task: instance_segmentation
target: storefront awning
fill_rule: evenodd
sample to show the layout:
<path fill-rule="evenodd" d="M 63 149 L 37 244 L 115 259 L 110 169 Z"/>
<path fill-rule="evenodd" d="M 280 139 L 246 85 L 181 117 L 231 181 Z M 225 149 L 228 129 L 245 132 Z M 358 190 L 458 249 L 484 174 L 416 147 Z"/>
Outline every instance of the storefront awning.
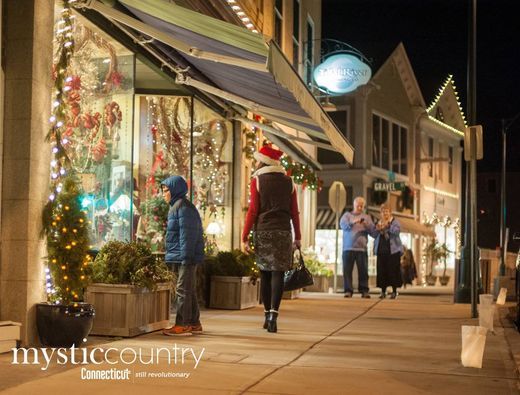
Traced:
<path fill-rule="evenodd" d="M 330 208 L 326 207 L 317 209 L 316 224 L 316 229 L 336 229 L 336 214 Z"/>
<path fill-rule="evenodd" d="M 399 221 L 400 225 L 401 232 L 428 237 L 435 237 L 436 235 L 432 228 L 414 220 L 414 219 L 393 215 Z M 375 218 L 379 218 L 380 214 L 379 212 L 370 212 Z"/>
<path fill-rule="evenodd" d="M 435 237 L 436 235 L 433 229 L 412 219 L 408 218 L 400 217 L 396 217 L 399 221 L 401 228 L 401 232 L 412 233 L 410 234 L 415 234 L 427 237 Z"/>
<path fill-rule="evenodd" d="M 119 0 L 137 19 L 94 0 L 85 5 L 110 19 L 128 26 L 154 39 L 152 44 L 166 55 L 170 47 L 178 52 L 211 81 L 212 85 L 190 78 L 189 72 L 183 73 L 179 71 L 178 82 L 218 96 L 274 121 L 296 127 L 313 138 L 307 143 L 327 145 L 341 153 L 349 164 L 353 161 L 353 148 L 337 128 L 279 49 L 273 42 L 266 42 L 263 36 L 252 32 L 242 27 L 212 18 L 163 0 Z"/>

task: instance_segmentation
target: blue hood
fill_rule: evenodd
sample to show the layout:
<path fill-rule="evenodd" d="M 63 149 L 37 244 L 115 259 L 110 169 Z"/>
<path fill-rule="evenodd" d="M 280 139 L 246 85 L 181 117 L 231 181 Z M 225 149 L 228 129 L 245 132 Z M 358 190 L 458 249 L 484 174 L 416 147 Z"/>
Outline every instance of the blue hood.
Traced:
<path fill-rule="evenodd" d="M 185 197 L 188 191 L 188 187 L 186 182 L 184 178 L 180 176 L 170 176 L 160 184 L 167 186 L 171 194 L 170 206 L 176 201 L 181 198 Z"/>

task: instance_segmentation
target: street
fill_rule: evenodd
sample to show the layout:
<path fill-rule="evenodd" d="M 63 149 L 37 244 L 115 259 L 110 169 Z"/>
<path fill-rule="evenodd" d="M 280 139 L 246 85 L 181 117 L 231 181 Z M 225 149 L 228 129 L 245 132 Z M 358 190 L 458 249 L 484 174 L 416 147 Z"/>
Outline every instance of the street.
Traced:
<path fill-rule="evenodd" d="M 241 311 L 207 310 L 203 312 L 204 334 L 187 337 L 167 337 L 158 332 L 134 338 L 107 342 L 108 338 L 89 338 L 89 347 L 95 346 L 149 350 L 155 347 L 173 347 L 191 349 L 203 355 L 196 369 L 193 359 L 188 358 L 181 364 L 179 359 L 174 367 L 165 357 L 151 365 L 131 364 L 132 373 L 129 381 L 105 380 L 82 380 L 86 366 L 53 366 L 45 373 L 34 366 L 11 365 L 8 378 L 6 366 L 10 363 L 10 354 L 0 355 L 0 389 L 6 388 L 5 394 L 70 393 L 73 385 L 75 394 L 143 393 L 216 394 L 359 394 L 518 394 L 517 369 L 505 335 L 520 336 L 511 328 L 503 328 L 495 313 L 495 334 L 488 333 L 482 369 L 465 368 L 460 364 L 461 325 L 475 325 L 477 320 L 470 319 L 470 305 L 452 304 L 452 295 L 409 294 L 404 293 L 396 300 L 362 299 L 357 295 L 350 300 L 338 295 L 304 293 L 297 299 L 283 301 L 279 321 L 279 333 L 271 334 L 262 329 L 263 311 L 261 307 Z M 109 365 L 105 364 L 97 366 L 88 365 L 87 369 L 129 368 L 125 364 Z"/>

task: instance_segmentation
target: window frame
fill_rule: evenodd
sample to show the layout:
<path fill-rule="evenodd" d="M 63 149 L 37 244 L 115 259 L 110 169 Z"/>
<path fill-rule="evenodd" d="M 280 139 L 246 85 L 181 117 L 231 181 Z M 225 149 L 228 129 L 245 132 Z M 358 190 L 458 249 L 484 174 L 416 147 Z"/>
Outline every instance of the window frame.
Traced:
<path fill-rule="evenodd" d="M 293 0 L 293 27 L 292 32 L 293 54 L 293 60 L 292 58 L 294 68 L 297 70 L 300 62 L 300 49 L 301 27 L 301 0 Z M 296 4 L 298 8 L 297 16 L 296 13 Z M 297 20 L 297 26 L 295 26 L 296 22 Z M 294 36 L 296 32 L 297 36 Z"/>
<path fill-rule="evenodd" d="M 307 13 L 306 24 L 306 44 L 304 60 L 303 59 L 304 67 L 304 79 L 307 85 L 312 88 L 313 82 L 312 72 L 314 68 L 314 45 L 315 37 L 314 39 L 315 31 L 315 24 L 311 16 Z M 309 30 L 311 30 L 311 37 L 309 40 Z M 309 58 L 309 47 L 312 51 Z"/>
<path fill-rule="evenodd" d="M 408 148 L 409 128 L 402 123 L 373 110 L 372 115 L 372 166 L 388 171 L 405 176 L 409 177 L 408 170 Z M 397 132 L 397 147 L 394 147 L 395 141 L 395 136 L 394 132 Z M 375 141 L 375 125 L 377 124 L 377 141 Z M 404 145 L 405 149 L 403 150 L 403 134 L 405 138 Z M 389 150 L 386 155 L 384 151 L 385 149 Z M 385 122 L 389 127 L 384 128 Z M 383 147 L 386 141 L 387 147 Z M 386 139 L 384 136 L 386 129 Z M 387 159 L 385 164 L 383 159 Z M 405 155 L 403 158 L 403 151 Z"/>

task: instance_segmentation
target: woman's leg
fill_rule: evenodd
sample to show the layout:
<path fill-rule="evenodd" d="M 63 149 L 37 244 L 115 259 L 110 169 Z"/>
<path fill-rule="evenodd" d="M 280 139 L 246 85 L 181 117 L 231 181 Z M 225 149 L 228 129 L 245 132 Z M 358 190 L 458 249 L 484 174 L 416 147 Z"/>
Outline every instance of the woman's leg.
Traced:
<path fill-rule="evenodd" d="M 271 286 L 272 276 L 272 271 L 260 271 L 261 275 L 261 294 L 265 312 L 269 312 L 271 308 L 272 299 L 271 295 L 271 291 L 272 285 Z"/>
<path fill-rule="evenodd" d="M 271 307 L 269 315 L 267 322 L 267 328 L 268 332 L 277 332 L 277 323 L 278 311 L 280 306 L 283 293 L 284 281 L 284 271 L 273 271 L 271 274 L 271 297 L 272 295 Z"/>
<path fill-rule="evenodd" d="M 271 296 L 272 294 L 271 309 L 277 311 L 278 311 L 280 306 L 283 293 L 284 279 L 284 271 L 273 271 L 271 279 Z"/>

